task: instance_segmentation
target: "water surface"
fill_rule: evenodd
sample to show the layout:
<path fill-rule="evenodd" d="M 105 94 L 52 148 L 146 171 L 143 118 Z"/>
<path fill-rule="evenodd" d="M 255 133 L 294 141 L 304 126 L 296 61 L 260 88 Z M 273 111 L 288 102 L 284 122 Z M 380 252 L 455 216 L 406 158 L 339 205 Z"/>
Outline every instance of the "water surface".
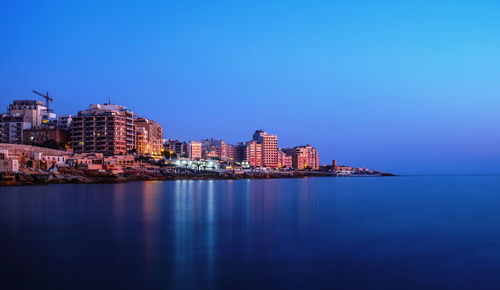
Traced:
<path fill-rule="evenodd" d="M 122 184 L 60 185 L 0 188 L 0 279 L 6 289 L 500 289 L 500 176 L 416 176 L 412 177 L 356 178 L 316 178 L 224 181 L 181 181 L 137 182 Z"/>

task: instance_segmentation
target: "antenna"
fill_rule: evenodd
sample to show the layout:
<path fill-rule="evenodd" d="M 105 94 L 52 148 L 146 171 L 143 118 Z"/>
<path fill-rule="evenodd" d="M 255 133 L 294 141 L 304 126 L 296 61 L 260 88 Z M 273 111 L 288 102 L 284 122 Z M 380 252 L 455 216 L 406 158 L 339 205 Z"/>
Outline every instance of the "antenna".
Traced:
<path fill-rule="evenodd" d="M 109 95 L 108 98 L 108 104 L 111 104 Z"/>

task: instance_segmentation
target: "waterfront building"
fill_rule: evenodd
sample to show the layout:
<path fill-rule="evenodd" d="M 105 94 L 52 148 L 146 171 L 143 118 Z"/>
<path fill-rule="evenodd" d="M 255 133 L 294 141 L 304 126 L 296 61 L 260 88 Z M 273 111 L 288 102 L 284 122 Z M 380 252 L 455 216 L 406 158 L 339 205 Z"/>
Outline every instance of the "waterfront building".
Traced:
<path fill-rule="evenodd" d="M 23 133 L 23 144 L 35 145 L 46 146 L 48 145 L 55 148 L 64 148 L 66 144 L 69 140 L 69 131 L 52 126 L 39 126 L 29 129 L 25 129 Z"/>
<path fill-rule="evenodd" d="M 156 122 L 148 119 L 141 117 L 134 120 L 136 128 L 136 134 L 139 134 L 138 139 L 141 144 L 136 144 L 137 153 L 142 154 L 150 154 L 154 156 L 158 156 L 161 155 L 162 145 L 162 129 L 161 125 Z"/>
<path fill-rule="evenodd" d="M 246 145 L 245 160 L 250 166 L 255 167 L 261 167 L 263 166 L 262 157 L 262 144 L 256 141 L 248 141 Z"/>
<path fill-rule="evenodd" d="M 0 149 L 0 172 L 18 172 L 19 170 L 19 164 L 18 157 L 16 156 L 9 156 L 9 150 L 5 149 Z"/>
<path fill-rule="evenodd" d="M 211 158 L 215 157 L 221 159 L 219 160 L 227 161 L 228 159 L 228 154 L 227 150 L 228 144 L 222 140 L 218 139 L 206 139 L 201 141 L 202 147 L 202 157 L 205 158 Z"/>
<path fill-rule="evenodd" d="M 261 144 L 262 146 L 261 150 L 261 154 L 262 166 L 267 167 L 278 167 L 278 154 L 277 139 L 277 135 L 273 135 L 266 132 L 262 130 L 256 130 L 253 136 L 253 140 Z"/>
<path fill-rule="evenodd" d="M 145 154 L 148 141 L 148 131 L 143 127 L 136 127 L 136 135 L 135 133 L 136 140 L 135 142 L 136 146 L 136 150 L 138 154 Z"/>
<path fill-rule="evenodd" d="M 236 147 L 232 145 L 229 144 L 228 143 L 226 147 L 227 161 L 234 162 L 236 158 Z"/>
<path fill-rule="evenodd" d="M 292 167 L 296 169 L 308 169 L 319 170 L 319 159 L 318 154 L 316 148 L 310 145 L 302 145 L 304 146 L 299 146 L 292 148 L 282 149 L 285 153 L 292 156 Z"/>
<path fill-rule="evenodd" d="M 292 160 L 292 156 L 281 150 L 278 150 L 278 167 L 283 168 L 292 168 L 293 164 Z"/>
<path fill-rule="evenodd" d="M 189 158 L 192 160 L 197 159 L 201 159 L 202 157 L 202 149 L 201 142 L 197 141 L 190 141 L 189 144 L 188 148 Z"/>
<path fill-rule="evenodd" d="M 136 148 L 135 143 L 136 140 L 134 119 L 137 115 L 125 107 L 119 105 L 107 103 L 108 104 L 91 104 L 87 110 L 79 111 L 77 116 L 73 118 L 70 131 L 71 145 L 75 153 L 99 152 L 108 155 L 123 155 Z"/>
<path fill-rule="evenodd" d="M 164 149 L 176 154 L 179 157 L 187 157 L 188 155 L 188 147 L 186 142 L 182 142 L 178 140 L 174 140 L 166 139 L 164 142 Z"/>

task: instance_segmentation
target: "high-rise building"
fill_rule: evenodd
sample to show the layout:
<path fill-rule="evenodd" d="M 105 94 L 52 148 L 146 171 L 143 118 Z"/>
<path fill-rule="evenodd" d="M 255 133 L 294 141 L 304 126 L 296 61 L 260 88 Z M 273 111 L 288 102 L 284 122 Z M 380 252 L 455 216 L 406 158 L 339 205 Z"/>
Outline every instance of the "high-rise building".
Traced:
<path fill-rule="evenodd" d="M 255 167 L 259 167 L 263 166 L 262 157 L 262 144 L 256 141 L 250 141 L 246 143 L 245 161 L 246 161 L 250 164 L 248 165 Z"/>
<path fill-rule="evenodd" d="M 156 122 L 148 119 L 141 117 L 134 120 L 136 128 L 136 132 L 138 139 L 143 138 L 143 140 L 138 140 L 142 144 L 136 144 L 136 149 L 139 154 L 150 154 L 154 156 L 158 156 L 161 155 L 162 143 L 162 129 L 161 125 Z"/>
<path fill-rule="evenodd" d="M 91 104 L 87 110 L 79 111 L 77 116 L 73 117 L 70 133 L 71 145 L 75 153 L 102 153 L 106 155 L 123 155 L 136 148 L 135 143 L 136 139 L 134 119 L 136 115 L 125 107 L 119 105 L 106 103 L 102 105 L 98 104 Z"/>
<path fill-rule="evenodd" d="M 258 143 L 262 144 L 262 152 L 261 150 L 262 158 L 261 156 L 262 162 L 262 166 L 267 167 L 278 167 L 278 157 L 277 136 L 270 134 L 262 130 L 257 130 L 253 136 L 253 140 L 258 142 Z"/>
<path fill-rule="evenodd" d="M 293 148 L 282 149 L 285 153 L 292 156 L 292 164 L 293 168 L 298 169 L 311 169 L 315 170 L 319 169 L 319 159 L 317 151 L 313 146 L 309 145 L 302 146 L 298 146 Z"/>
<path fill-rule="evenodd" d="M 197 141 L 190 141 L 188 149 L 189 153 L 189 158 L 193 160 L 196 159 L 201 159 L 202 157 L 202 149 L 201 142 Z"/>

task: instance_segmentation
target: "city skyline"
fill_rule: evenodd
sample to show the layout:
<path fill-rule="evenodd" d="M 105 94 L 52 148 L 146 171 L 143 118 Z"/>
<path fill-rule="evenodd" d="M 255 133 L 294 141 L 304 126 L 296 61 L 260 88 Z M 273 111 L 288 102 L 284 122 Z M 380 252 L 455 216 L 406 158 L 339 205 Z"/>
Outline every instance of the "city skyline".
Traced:
<path fill-rule="evenodd" d="M 464 2 L 429 1 L 400 4 L 391 0 L 383 5 L 325 2 L 256 4 L 237 7 L 228 3 L 200 3 L 194 7 L 180 3 L 152 3 L 139 9 L 133 4 L 116 5 L 105 3 L 96 10 L 95 3 L 34 3 L 30 10 L 17 3 L 5 3 L 7 14 L 0 21 L 6 42 L 0 49 L 0 76 L 4 81 L 0 93 L 3 103 L 7 104 L 13 99 L 36 99 L 31 90 L 49 91 L 54 99 L 52 108 L 63 114 L 76 112 L 85 104 L 111 102 L 125 105 L 161 123 L 168 137 L 192 141 L 219 135 L 230 143 L 236 143 L 246 133 L 261 127 L 278 133 L 283 147 L 311 143 L 320 150 L 322 163 L 336 158 L 340 162 L 398 173 L 498 173 L 500 137 L 496 128 L 500 124 L 497 77 L 499 73 L 499 41 L 494 35 L 500 24 L 494 12 L 498 10 L 498 3 L 481 0 L 482 6 Z M 39 14 L 47 15 L 44 22 L 39 21 Z"/>

